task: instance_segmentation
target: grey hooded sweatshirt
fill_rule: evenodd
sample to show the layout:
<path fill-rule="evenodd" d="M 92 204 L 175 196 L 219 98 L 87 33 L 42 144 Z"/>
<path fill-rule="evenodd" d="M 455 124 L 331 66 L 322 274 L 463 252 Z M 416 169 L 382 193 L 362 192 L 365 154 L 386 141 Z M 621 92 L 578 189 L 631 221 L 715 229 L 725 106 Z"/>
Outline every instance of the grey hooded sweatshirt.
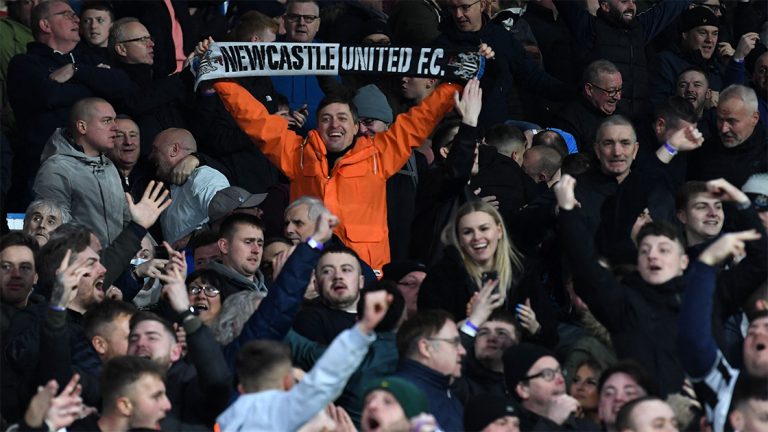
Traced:
<path fill-rule="evenodd" d="M 68 213 L 73 221 L 82 224 L 91 230 L 99 239 L 103 247 L 109 245 L 130 221 L 130 216 L 120 177 L 116 167 L 105 155 L 90 157 L 74 145 L 72 140 L 63 128 L 58 128 L 47 142 L 41 155 L 41 167 L 36 177 L 33 188 L 36 198 L 48 199 L 60 203 L 64 212 Z"/>

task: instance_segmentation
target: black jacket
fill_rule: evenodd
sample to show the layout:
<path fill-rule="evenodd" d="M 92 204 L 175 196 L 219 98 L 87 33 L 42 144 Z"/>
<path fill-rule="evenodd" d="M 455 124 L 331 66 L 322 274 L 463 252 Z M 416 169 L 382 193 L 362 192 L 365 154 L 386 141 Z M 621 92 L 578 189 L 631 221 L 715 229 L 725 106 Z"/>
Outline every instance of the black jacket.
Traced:
<path fill-rule="evenodd" d="M 619 104 L 619 111 L 635 118 L 640 119 L 650 114 L 649 93 L 648 61 L 645 49 L 655 36 L 671 23 L 681 13 L 686 9 L 692 0 L 666 0 L 636 16 L 629 25 L 617 22 L 599 9 L 596 16 L 590 15 L 580 2 L 568 0 L 555 0 L 556 7 L 571 31 L 579 50 L 577 54 L 583 70 L 589 63 L 598 59 L 606 59 L 616 64 L 622 75 L 624 93 Z"/>
<path fill-rule="evenodd" d="M 511 219 L 517 212 L 535 198 L 538 192 L 534 181 L 521 168 L 514 160 L 502 154 L 498 153 L 494 147 L 483 145 L 478 147 L 479 155 L 479 171 L 477 175 L 471 177 L 469 187 L 470 192 L 480 188 L 481 192 L 479 196 L 495 196 L 500 205 L 498 209 L 508 226 Z"/>
<path fill-rule="evenodd" d="M 580 209 L 566 211 L 561 209 L 559 216 L 560 228 L 566 255 L 571 265 L 575 291 L 584 301 L 601 324 L 609 331 L 618 358 L 631 358 L 640 363 L 650 375 L 657 378 L 662 396 L 679 391 L 683 383 L 684 373 L 677 355 L 676 339 L 677 331 L 677 320 L 682 293 L 686 287 L 684 277 L 678 277 L 658 286 L 649 285 L 636 274 L 629 275 L 621 284 L 613 275 L 611 271 L 601 266 L 597 261 L 592 241 L 585 228 Z"/>
<path fill-rule="evenodd" d="M 504 397 L 507 395 L 506 387 L 503 372 L 495 372 L 482 365 L 477 359 L 474 350 L 475 337 L 472 337 L 460 330 L 461 341 L 467 353 L 462 359 L 462 372 L 460 378 L 455 379 L 451 386 L 453 391 L 465 406 L 471 398 L 480 394 L 492 394 Z"/>
<path fill-rule="evenodd" d="M 768 172 L 768 134 L 762 122 L 758 122 L 751 136 L 743 143 L 735 147 L 727 148 L 723 145 L 719 135 L 714 135 L 711 139 L 706 141 L 702 147 L 690 154 L 688 164 L 688 180 L 710 180 L 722 177 L 735 186 L 741 188 L 750 176 L 756 173 Z"/>
<path fill-rule="evenodd" d="M 465 268 L 458 250 L 452 247 L 447 247 L 441 260 L 429 268 L 419 291 L 418 300 L 418 310 L 435 309 L 440 309 L 450 312 L 457 321 L 462 320 L 467 317 L 466 306 L 471 296 L 480 289 L 471 278 Z M 523 303 L 529 298 L 533 309 L 542 327 L 538 335 L 525 335 L 527 339 L 552 348 L 557 342 L 556 315 L 549 301 L 548 295 L 539 285 L 539 269 L 537 263 L 531 258 L 523 261 L 524 272 L 514 286 L 499 288 L 507 290 L 506 308 L 514 315 L 516 305 Z"/>
<path fill-rule="evenodd" d="M 596 134 L 600 125 L 608 116 L 594 106 L 581 94 L 571 101 L 559 112 L 555 116 L 553 122 L 553 126 L 570 133 L 574 136 L 579 152 L 594 155 L 594 143 L 596 139 Z"/>

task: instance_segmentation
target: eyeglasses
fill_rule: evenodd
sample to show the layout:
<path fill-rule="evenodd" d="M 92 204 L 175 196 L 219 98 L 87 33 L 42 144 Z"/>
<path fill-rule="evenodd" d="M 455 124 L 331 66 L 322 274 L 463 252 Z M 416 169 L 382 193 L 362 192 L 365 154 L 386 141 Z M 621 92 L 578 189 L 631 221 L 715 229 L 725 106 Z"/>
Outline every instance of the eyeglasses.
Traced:
<path fill-rule="evenodd" d="M 530 376 L 528 376 L 523 379 L 524 381 L 531 380 L 537 378 L 541 378 L 546 381 L 550 382 L 554 380 L 557 374 L 559 374 L 564 377 L 567 375 L 566 371 L 559 367 L 555 369 L 548 368 L 544 369 L 538 373 Z"/>
<path fill-rule="evenodd" d="M 155 39 L 151 36 L 145 36 L 137 38 L 136 38 L 120 41 L 117 43 L 124 43 L 139 42 L 143 44 L 147 45 L 150 43 L 154 43 Z"/>
<path fill-rule="evenodd" d="M 285 16 L 286 20 L 290 21 L 291 22 L 297 22 L 300 20 L 302 20 L 308 24 L 315 22 L 318 18 L 319 20 L 319 16 L 313 15 L 308 15 L 294 14 L 290 13 L 292 14 L 286 14 Z"/>
<path fill-rule="evenodd" d="M 219 289 L 213 286 L 207 285 L 202 286 L 190 286 L 188 290 L 190 294 L 195 295 L 200 294 L 198 293 L 203 292 L 208 297 L 217 297 L 220 293 Z"/>
<path fill-rule="evenodd" d="M 614 98 L 623 92 L 623 88 L 619 88 L 614 90 L 610 90 L 604 89 L 592 83 L 589 83 L 591 86 L 603 92 L 608 96 L 612 98 Z"/>
<path fill-rule="evenodd" d="M 468 12 L 475 4 L 480 3 L 481 0 L 478 0 L 473 3 L 465 5 L 449 5 L 448 7 L 451 11 L 455 13 L 455 12 L 460 11 L 464 13 Z"/>
<path fill-rule="evenodd" d="M 73 20 L 77 19 L 77 15 L 74 11 L 68 10 L 69 11 L 64 11 L 51 14 L 46 17 L 46 19 L 47 19 L 54 16 L 61 16 L 69 20 Z"/>
<path fill-rule="evenodd" d="M 454 346 L 456 348 L 458 348 L 461 344 L 461 340 L 458 336 L 450 339 L 446 338 L 427 338 L 428 340 L 433 341 L 438 341 L 447 343 Z"/>

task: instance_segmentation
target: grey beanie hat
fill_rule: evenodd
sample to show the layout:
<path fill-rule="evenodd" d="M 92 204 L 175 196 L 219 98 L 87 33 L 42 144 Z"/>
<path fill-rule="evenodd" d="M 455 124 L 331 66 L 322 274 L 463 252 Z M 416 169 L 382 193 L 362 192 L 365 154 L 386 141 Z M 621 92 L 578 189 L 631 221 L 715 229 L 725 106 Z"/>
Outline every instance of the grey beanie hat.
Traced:
<path fill-rule="evenodd" d="M 393 122 L 393 114 L 386 97 L 375 84 L 369 84 L 359 89 L 353 100 L 353 102 L 357 109 L 359 118 L 363 119 L 368 118 L 379 120 L 389 124 Z"/>

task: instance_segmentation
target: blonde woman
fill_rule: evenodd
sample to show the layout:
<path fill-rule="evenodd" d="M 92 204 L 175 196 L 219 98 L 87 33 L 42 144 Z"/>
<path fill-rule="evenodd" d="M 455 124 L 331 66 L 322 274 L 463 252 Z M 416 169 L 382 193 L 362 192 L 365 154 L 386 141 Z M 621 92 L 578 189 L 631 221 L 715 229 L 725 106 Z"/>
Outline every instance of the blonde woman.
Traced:
<path fill-rule="evenodd" d="M 542 288 L 537 286 L 536 267 L 531 260 L 525 260 L 515 248 L 498 211 L 488 203 L 478 200 L 469 202 L 460 207 L 442 232 L 441 240 L 445 247 L 444 255 L 429 271 L 421 287 L 418 300 L 418 310 L 442 309 L 451 313 L 457 321 L 467 317 L 467 304 L 488 278 L 499 280 L 498 289 L 508 310 L 515 315 L 529 336 L 540 336 L 547 326 L 549 336 L 554 337 L 554 326 L 544 325 L 557 319 L 549 304 Z"/>

